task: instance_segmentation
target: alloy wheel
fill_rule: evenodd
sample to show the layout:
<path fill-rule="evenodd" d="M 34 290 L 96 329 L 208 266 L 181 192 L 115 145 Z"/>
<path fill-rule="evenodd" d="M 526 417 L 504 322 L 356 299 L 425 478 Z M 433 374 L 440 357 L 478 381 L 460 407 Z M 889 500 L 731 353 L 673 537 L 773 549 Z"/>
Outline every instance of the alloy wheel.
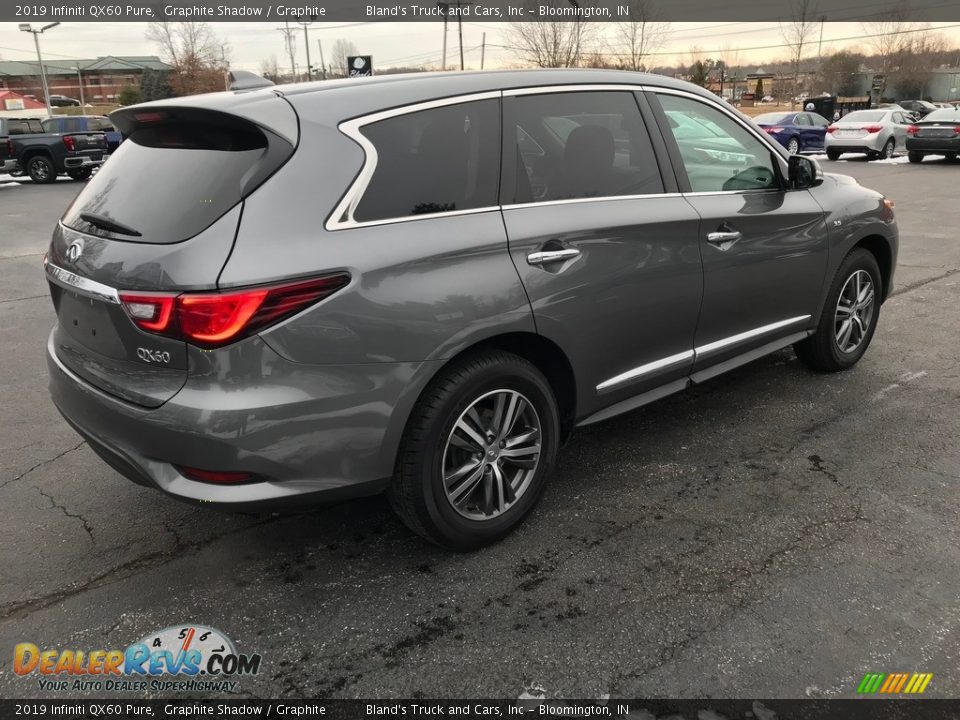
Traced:
<path fill-rule="evenodd" d="M 37 179 L 42 181 L 47 179 L 49 175 L 48 168 L 45 162 L 41 160 L 35 160 L 32 164 L 32 175 Z"/>
<path fill-rule="evenodd" d="M 857 270 L 846 281 L 838 299 L 835 316 L 835 336 L 838 348 L 845 353 L 851 353 L 860 347 L 868 333 L 873 320 L 875 305 L 875 289 L 871 276 L 865 270 Z"/>
<path fill-rule="evenodd" d="M 447 499 L 456 512 L 470 520 L 487 520 L 501 515 L 515 505 L 529 487 L 539 465 L 541 450 L 541 421 L 533 404 L 522 393 L 509 389 L 499 389 L 487 393 L 474 400 L 460 416 L 450 432 L 444 449 L 442 467 L 444 488 Z"/>
<path fill-rule="evenodd" d="M 894 155 L 894 144 L 892 141 L 888 141 L 884 148 L 883 155 L 885 159 L 891 159 Z"/>
<path fill-rule="evenodd" d="M 798 154 L 800 146 L 798 141 L 795 137 L 788 142 L 787 148 L 790 154 Z"/>

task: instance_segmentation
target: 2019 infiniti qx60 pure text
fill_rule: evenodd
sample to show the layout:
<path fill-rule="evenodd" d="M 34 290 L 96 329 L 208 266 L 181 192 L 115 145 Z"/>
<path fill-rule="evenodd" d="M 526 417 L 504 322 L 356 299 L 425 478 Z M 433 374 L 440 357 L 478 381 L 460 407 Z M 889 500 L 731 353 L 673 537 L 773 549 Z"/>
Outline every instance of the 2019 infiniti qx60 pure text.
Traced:
<path fill-rule="evenodd" d="M 249 510 L 306 507 L 315 502 L 386 491 L 400 516 L 413 530 L 449 548 L 471 549 L 501 538 L 536 505 L 563 439 L 575 428 L 628 411 L 791 344 L 806 364 L 827 372 L 849 368 L 866 352 L 892 284 L 899 240 L 891 202 L 846 177 L 823 175 L 813 160 L 789 155 L 735 109 L 692 85 L 653 75 L 580 70 L 428 74 L 291 85 L 168 100 L 121 109 L 110 116 L 127 139 L 65 212 L 53 235 L 45 267 L 58 320 L 47 342 L 53 400 L 66 419 L 104 460 L 128 478 L 181 499 Z"/>

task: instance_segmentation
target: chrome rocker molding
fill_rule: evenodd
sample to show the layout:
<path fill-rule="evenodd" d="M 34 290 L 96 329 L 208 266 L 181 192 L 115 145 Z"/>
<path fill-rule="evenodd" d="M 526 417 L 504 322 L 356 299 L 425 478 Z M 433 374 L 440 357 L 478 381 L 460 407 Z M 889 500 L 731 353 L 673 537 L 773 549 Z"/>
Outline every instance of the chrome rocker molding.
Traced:
<path fill-rule="evenodd" d="M 688 377 L 672 381 L 624 400 L 601 410 L 578 422 L 578 426 L 589 425 L 637 408 L 702 382 L 802 340 L 812 334 L 814 330 L 803 330 L 775 340 L 694 373 Z M 702 357 L 752 338 L 810 319 L 811 315 L 804 315 L 770 324 L 640 366 L 600 383 L 597 387 L 598 394 L 603 394 L 623 386 L 636 379 L 690 360 L 694 363 Z"/>
<path fill-rule="evenodd" d="M 47 278 L 52 282 L 64 288 L 78 293 L 85 296 L 114 304 L 120 304 L 120 300 L 116 289 L 73 273 L 45 260 L 44 265 Z"/>

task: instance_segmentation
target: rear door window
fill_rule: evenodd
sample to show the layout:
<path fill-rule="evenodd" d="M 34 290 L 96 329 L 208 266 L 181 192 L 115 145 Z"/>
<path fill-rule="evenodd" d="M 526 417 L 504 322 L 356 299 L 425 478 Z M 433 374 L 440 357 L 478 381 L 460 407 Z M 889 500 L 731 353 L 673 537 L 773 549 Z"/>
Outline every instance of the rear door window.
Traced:
<path fill-rule="evenodd" d="M 80 231 L 113 239 L 149 243 L 175 243 L 196 235 L 233 207 L 288 158 L 292 150 L 288 143 L 250 123 L 217 113 L 207 113 L 202 121 L 180 118 L 173 122 L 139 125 L 85 186 L 63 217 L 64 224 Z"/>
<path fill-rule="evenodd" d="M 455 104 L 401 115 L 363 126 L 360 131 L 375 147 L 377 156 L 374 174 L 354 212 L 354 221 L 365 222 L 497 206 L 500 154 L 500 116 L 498 100 L 490 99 Z"/>
<path fill-rule="evenodd" d="M 655 194 L 665 191 L 649 136 L 633 93 L 625 91 L 600 91 L 522 95 L 515 98 L 515 107 L 518 166 L 516 203 L 544 202 L 557 200 Z M 694 124 L 684 126 L 692 134 L 709 135 L 713 132 L 709 127 Z"/>

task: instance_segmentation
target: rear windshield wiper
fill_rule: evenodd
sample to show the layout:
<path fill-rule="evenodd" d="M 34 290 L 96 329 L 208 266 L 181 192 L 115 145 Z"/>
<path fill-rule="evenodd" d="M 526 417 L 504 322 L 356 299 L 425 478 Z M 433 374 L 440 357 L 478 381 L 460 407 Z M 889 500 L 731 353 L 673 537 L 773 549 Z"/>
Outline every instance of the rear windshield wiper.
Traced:
<path fill-rule="evenodd" d="M 141 237 L 143 235 L 138 231 L 104 216 L 92 213 L 80 213 L 79 217 L 83 220 L 101 229 L 116 233 L 137 237 Z"/>

